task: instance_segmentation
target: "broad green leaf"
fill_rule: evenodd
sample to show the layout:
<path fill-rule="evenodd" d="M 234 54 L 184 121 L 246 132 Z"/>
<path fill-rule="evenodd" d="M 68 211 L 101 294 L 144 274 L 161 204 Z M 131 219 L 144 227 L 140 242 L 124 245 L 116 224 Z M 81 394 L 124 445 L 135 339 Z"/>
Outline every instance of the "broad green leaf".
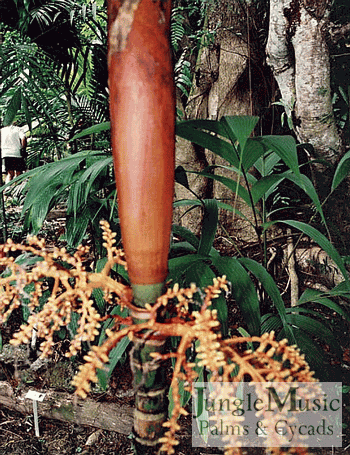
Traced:
<path fill-rule="evenodd" d="M 183 128 L 190 128 L 197 129 L 210 132 L 229 139 L 229 136 L 226 129 L 222 123 L 218 121 L 214 120 L 196 119 L 191 119 L 193 120 L 188 120 L 177 122 L 176 127 L 176 134 L 180 136 L 182 135 L 177 132 L 181 132 Z"/>
<path fill-rule="evenodd" d="M 202 224 L 201 234 L 200 241 L 198 249 L 198 255 L 208 256 L 212 247 L 215 236 L 217 230 L 218 222 L 218 205 L 216 199 L 207 199 L 203 201 L 204 203 L 204 214 Z"/>
<path fill-rule="evenodd" d="M 194 283 L 201 289 L 213 284 L 213 280 L 215 277 L 215 275 L 211 268 L 207 263 L 202 260 L 201 262 L 191 264 L 186 271 L 183 280 L 185 286 L 188 286 L 192 283 Z M 221 329 L 223 336 L 227 336 L 227 306 L 226 301 L 222 293 L 217 298 L 213 299 L 212 303 L 211 308 L 217 310 L 218 318 L 221 324 Z"/>
<path fill-rule="evenodd" d="M 128 273 L 124 266 L 120 264 L 116 264 L 115 269 L 116 273 L 122 277 L 125 281 L 126 283 L 130 284 L 130 280 L 128 274 Z"/>
<path fill-rule="evenodd" d="M 248 138 L 245 146 L 242 158 L 242 166 L 245 171 L 249 171 L 251 167 L 255 165 L 260 158 L 264 155 L 265 151 L 259 141 L 255 140 L 255 138 Z"/>
<path fill-rule="evenodd" d="M 261 324 L 262 324 L 273 315 L 276 315 L 271 313 L 270 313 L 266 313 L 262 315 L 261 318 Z"/>
<path fill-rule="evenodd" d="M 317 379 L 331 381 L 332 374 L 329 365 L 328 359 L 323 347 L 318 345 L 307 333 L 302 330 L 293 327 L 293 332 L 298 346 L 303 354 L 305 354 L 305 358 L 310 366 L 312 371 L 315 371 Z M 281 338 L 286 337 L 281 331 Z"/>
<path fill-rule="evenodd" d="M 86 183 L 85 189 L 84 200 L 85 204 L 87 202 L 88 196 L 97 178 L 111 166 L 113 162 L 113 158 L 109 156 L 105 158 L 99 157 L 93 164 L 89 165 L 85 172 L 81 176 L 79 180 L 80 183 Z"/>
<path fill-rule="evenodd" d="M 218 319 L 221 325 L 220 328 L 223 337 L 227 339 L 228 333 L 228 310 L 227 303 L 225 297 L 223 293 L 221 293 L 217 298 L 212 301 L 211 309 L 215 309 L 217 312 Z"/>
<path fill-rule="evenodd" d="M 237 139 L 240 146 L 240 155 L 242 160 L 246 143 L 251 134 L 259 120 L 259 117 L 247 116 L 223 116 L 220 121 L 225 127 L 227 131 L 231 141 L 234 144 Z"/>
<path fill-rule="evenodd" d="M 302 174 L 298 177 L 292 173 L 286 174 L 286 178 L 294 183 L 300 187 L 307 195 L 312 201 L 321 217 L 322 220 L 325 226 L 326 222 L 324 215 L 321 204 L 314 186 L 310 179 L 306 175 Z"/>
<path fill-rule="evenodd" d="M 37 262 L 40 262 L 44 260 L 44 258 L 40 256 L 34 256 L 31 254 L 27 253 L 23 253 L 16 257 L 15 263 L 19 265 L 24 268 L 30 268 L 36 265 Z"/>
<path fill-rule="evenodd" d="M 72 339 L 76 334 L 78 329 L 80 316 L 78 313 L 74 312 L 72 312 L 71 315 L 71 320 L 67 327 L 69 332 L 70 338 Z"/>
<path fill-rule="evenodd" d="M 348 151 L 341 159 L 336 168 L 333 178 L 333 179 L 331 188 L 333 192 L 348 175 L 349 175 L 350 171 L 350 151 Z"/>
<path fill-rule="evenodd" d="M 329 299 L 326 294 L 322 291 L 317 290 L 313 289 L 306 289 L 298 301 L 298 305 L 302 305 L 310 302 L 314 302 L 327 307 L 344 317 L 348 321 L 350 321 L 350 316 L 348 312 L 344 310 L 341 306 Z"/>
<path fill-rule="evenodd" d="M 222 209 L 232 212 L 236 214 L 241 218 L 248 222 L 253 228 L 254 226 L 254 225 L 250 219 L 244 214 L 240 211 L 234 207 L 228 204 L 218 201 L 218 206 L 221 210 Z"/>
<path fill-rule="evenodd" d="M 262 197 L 268 198 L 279 184 L 285 179 L 287 179 L 291 181 L 301 188 L 304 191 L 314 204 L 316 208 L 319 213 L 324 224 L 326 223 L 321 204 L 316 191 L 312 183 L 308 177 L 302 174 L 299 176 L 295 176 L 292 172 L 288 171 L 280 174 L 272 174 L 262 178 L 259 180 L 252 186 L 251 191 L 254 203 L 256 204 Z"/>
<path fill-rule="evenodd" d="M 299 314 L 287 314 L 287 320 L 289 324 L 299 328 L 313 336 L 318 338 L 327 344 L 334 352 L 338 357 L 342 357 L 342 350 L 337 340 L 330 329 L 327 326 L 325 322 L 321 323 L 321 322 L 310 317 Z"/>
<path fill-rule="evenodd" d="M 84 198 L 84 194 L 85 186 L 81 181 L 81 177 L 84 171 L 82 170 L 77 170 L 75 173 L 71 183 L 68 197 L 67 202 L 67 213 L 68 217 L 72 217 L 75 219 L 78 215 L 84 206 L 86 206 Z"/>
<path fill-rule="evenodd" d="M 109 355 L 108 374 L 107 372 L 108 377 L 110 377 L 115 367 L 127 349 L 130 343 L 130 340 L 128 336 L 124 336 L 126 337 L 122 338 L 115 348 L 113 349 Z"/>
<path fill-rule="evenodd" d="M 269 314 L 269 317 L 265 318 L 261 325 L 261 333 L 268 333 L 272 331 L 276 333 L 278 333 L 281 329 L 282 325 L 280 317 L 276 315 Z M 290 332 L 291 336 L 294 336 L 292 331 L 290 329 L 289 333 Z M 285 326 L 285 331 L 288 331 L 287 326 Z"/>
<path fill-rule="evenodd" d="M 94 288 L 92 292 L 92 296 L 97 306 L 99 312 L 101 316 L 104 316 L 105 311 L 106 303 L 103 297 L 104 296 L 103 291 L 99 288 Z"/>
<path fill-rule="evenodd" d="M 253 273 L 260 282 L 271 299 L 273 303 L 277 310 L 283 324 L 286 325 L 286 316 L 285 305 L 283 301 L 277 286 L 275 282 L 272 277 L 261 264 L 249 258 L 239 258 L 238 260 L 240 264 L 241 264 L 252 273 Z"/>
<path fill-rule="evenodd" d="M 241 218 L 245 220 L 250 223 L 253 227 L 254 226 L 251 220 L 247 218 L 247 216 L 240 211 L 234 207 L 226 203 L 220 202 L 222 201 L 217 201 L 218 208 L 226 210 L 235 213 Z M 192 206 L 202 206 L 202 204 L 199 200 L 185 199 L 177 201 L 173 202 L 173 207 Z"/>
<path fill-rule="evenodd" d="M 92 293 L 92 295 L 95 301 L 98 308 L 100 315 L 104 315 L 106 304 L 106 303 L 103 297 L 103 291 L 99 288 L 95 288 Z M 100 273 L 102 271 L 105 266 L 107 262 L 107 257 L 103 257 L 103 258 L 98 259 L 96 263 L 95 270 L 96 273 Z"/>
<path fill-rule="evenodd" d="M 25 216 L 25 224 L 26 228 L 30 229 L 31 234 L 36 234 L 41 228 L 45 218 L 52 207 L 52 198 L 57 195 L 55 186 L 47 186 L 46 189 L 47 193 L 41 193 L 36 195 L 34 202 L 28 209 L 27 214 L 23 207 L 22 212 Z M 51 198 L 47 196 L 50 194 Z"/>
<path fill-rule="evenodd" d="M 76 247 L 81 244 L 86 232 L 88 226 L 90 221 L 94 214 L 91 210 L 89 206 L 85 206 L 80 208 L 80 212 L 78 218 L 73 215 L 69 216 L 67 214 L 66 223 L 66 238 L 67 242 L 70 247 Z"/>
<path fill-rule="evenodd" d="M 285 179 L 285 174 L 271 174 L 260 179 L 252 186 L 251 190 L 252 198 L 255 205 L 260 199 L 264 197 L 266 199 L 271 195 L 278 185 L 280 183 Z"/>
<path fill-rule="evenodd" d="M 98 341 L 98 345 L 101 346 L 105 340 L 106 338 L 106 330 L 113 327 L 115 324 L 115 322 L 113 318 L 108 318 L 110 319 L 105 320 L 100 330 L 100 333 Z M 110 313 L 110 315 L 116 315 L 120 316 L 124 318 L 128 316 L 128 309 L 124 307 L 123 311 L 120 306 L 118 305 L 114 307 Z"/>
<path fill-rule="evenodd" d="M 107 388 L 108 382 L 117 364 L 120 360 L 126 351 L 130 343 L 130 339 L 126 336 L 122 338 L 115 348 L 113 348 L 109 355 L 109 362 L 105 366 L 106 369 L 97 369 L 97 378 L 98 376 L 100 386 L 105 390 Z"/>
<path fill-rule="evenodd" d="M 252 336 L 260 334 L 260 308 L 256 290 L 246 270 L 235 257 L 217 257 L 212 259 L 212 263 L 220 275 L 225 275 L 231 284 L 232 290 L 232 294 L 236 301 L 241 311 L 245 321 Z"/>
<path fill-rule="evenodd" d="M 96 134 L 105 131 L 110 130 L 110 122 L 108 121 L 109 122 L 104 122 L 85 129 L 75 135 L 70 141 L 73 141 L 80 138 L 91 135 L 92 134 Z"/>
<path fill-rule="evenodd" d="M 182 256 L 178 258 L 173 258 L 168 261 L 168 265 L 169 271 L 168 275 L 167 280 L 172 280 L 174 284 L 180 280 L 183 275 L 187 274 L 188 270 L 192 268 L 193 265 L 200 266 L 198 265 L 204 261 L 202 260 L 208 259 L 204 256 L 201 256 L 197 254 L 190 254 L 188 255 Z M 199 285 L 198 283 L 195 284 Z"/>
<path fill-rule="evenodd" d="M 343 262 L 339 253 L 336 249 L 323 234 L 313 227 L 306 224 L 302 222 L 291 220 L 281 220 L 278 222 L 286 224 L 299 230 L 314 240 L 330 257 L 336 264 L 343 275 L 346 281 L 349 281 L 348 274 Z M 275 222 L 272 223 L 275 224 Z"/>
<path fill-rule="evenodd" d="M 32 132 L 32 118 L 30 112 L 28 108 L 28 104 L 26 99 L 23 93 L 22 94 L 22 98 L 21 102 L 23 110 L 25 115 L 26 121 L 28 125 L 30 132 Z"/>
<path fill-rule="evenodd" d="M 192 261 L 189 265 L 183 278 L 184 285 L 187 286 L 194 282 L 197 286 L 197 287 L 201 289 L 213 284 L 213 278 L 215 278 L 215 274 L 211 269 L 208 264 L 208 258 L 204 256 L 196 255 L 191 255 L 203 258 L 198 262 Z"/>
<path fill-rule="evenodd" d="M 51 163 L 27 172 L 12 182 L 28 180 L 23 192 L 27 192 L 21 214 L 25 216 L 26 225 L 32 233 L 36 233 L 40 228 L 48 212 L 53 206 L 65 196 L 69 188 L 72 187 L 67 203 L 67 211 L 78 211 L 78 206 L 81 206 L 83 195 L 77 192 L 76 182 L 84 172 L 80 170 L 80 163 L 87 158 L 90 154 L 89 152 L 81 152 L 56 162 Z M 101 165 L 107 162 L 105 155 L 98 152 L 92 152 L 91 155 L 103 157 L 106 161 L 100 159 Z M 94 179 L 98 173 L 98 165 L 96 165 L 89 174 Z M 80 205 L 74 198 L 78 193 L 80 196 Z M 6 188 L 2 186 L 1 190 Z"/>
<path fill-rule="evenodd" d="M 301 306 L 293 306 L 295 307 L 286 308 L 286 312 L 289 314 L 301 314 L 311 316 L 316 318 L 323 318 L 323 316 L 320 316 L 320 313 L 311 309 Z M 325 318 L 325 321 L 328 322 L 327 318 Z"/>
<path fill-rule="evenodd" d="M 81 162 L 85 159 L 85 153 L 80 153 L 68 158 L 42 166 L 26 173 L 23 177 L 23 179 L 29 178 L 26 187 L 28 193 L 24 203 L 22 214 L 26 211 L 42 193 L 45 193 L 46 198 L 51 195 L 52 189 L 58 189 L 64 184 L 70 185 L 72 182 L 72 175 L 79 166 Z"/>
<path fill-rule="evenodd" d="M 99 386 L 100 386 L 102 390 L 106 391 L 108 386 L 107 373 L 108 372 L 104 369 L 98 369 L 97 367 L 96 371 L 96 375 L 98 379 Z"/>
<path fill-rule="evenodd" d="M 348 299 L 350 299 L 350 282 L 348 281 L 343 281 L 340 283 L 331 290 L 329 294 L 332 296 L 336 297 L 340 297 Z"/>
<path fill-rule="evenodd" d="M 237 193 L 250 208 L 251 206 L 251 202 L 248 191 L 241 185 L 234 180 L 227 177 L 222 176 L 214 174 L 211 174 L 203 172 L 198 172 L 198 175 L 201 175 L 212 179 L 218 181 L 223 184 L 227 187 L 235 194 Z"/>
<path fill-rule="evenodd" d="M 255 138 L 256 141 L 260 142 L 267 152 L 271 150 L 275 152 L 279 156 L 295 175 L 299 177 L 300 175 L 297 152 L 296 143 L 292 136 L 274 136 L 263 136 Z"/>
<path fill-rule="evenodd" d="M 4 116 L 4 120 L 3 122 L 4 126 L 8 126 L 11 125 L 21 107 L 21 97 L 22 99 L 21 91 L 21 87 L 19 87 L 15 92 L 10 101 L 7 108 Z"/>
<path fill-rule="evenodd" d="M 173 224 L 172 226 L 172 230 L 173 234 L 180 236 L 183 239 L 187 241 L 192 245 L 198 250 L 199 244 L 199 239 L 188 229 L 184 227 L 177 225 Z"/>
<path fill-rule="evenodd" d="M 196 199 L 182 199 L 177 201 L 176 200 L 173 204 L 174 209 L 175 207 L 192 206 L 202 206 L 202 202 Z"/>
<path fill-rule="evenodd" d="M 202 170 L 201 172 L 206 173 L 214 174 L 214 172 L 211 172 L 217 169 L 223 169 L 228 171 L 232 173 L 232 177 L 236 179 L 236 174 L 242 174 L 242 170 L 239 169 L 233 166 L 221 165 L 211 165 Z M 246 173 L 246 178 L 249 184 L 253 185 L 257 180 L 258 179 L 251 174 L 249 172 L 247 175 Z M 193 173 L 197 173 L 198 172 L 188 171 Z"/>
<path fill-rule="evenodd" d="M 262 177 L 269 175 L 280 160 L 280 158 L 276 153 L 271 151 L 271 152 L 266 154 L 255 161 L 254 166 L 259 172 Z M 253 141 L 255 142 L 253 143 L 257 142 L 259 141 Z M 262 148 L 261 144 L 260 145 Z"/>
<path fill-rule="evenodd" d="M 178 242 L 171 245 L 171 250 L 170 250 L 173 255 L 176 254 L 185 252 L 188 253 L 196 253 L 197 250 L 191 244 L 187 242 Z"/>
<path fill-rule="evenodd" d="M 193 123 L 189 124 L 185 121 L 186 122 L 181 122 L 176 125 L 176 134 L 181 137 L 190 141 L 206 149 L 208 149 L 220 156 L 226 160 L 231 164 L 237 167 L 239 166 L 239 162 L 235 152 L 231 144 L 225 140 L 219 138 L 211 134 L 196 128 L 193 125 Z"/>

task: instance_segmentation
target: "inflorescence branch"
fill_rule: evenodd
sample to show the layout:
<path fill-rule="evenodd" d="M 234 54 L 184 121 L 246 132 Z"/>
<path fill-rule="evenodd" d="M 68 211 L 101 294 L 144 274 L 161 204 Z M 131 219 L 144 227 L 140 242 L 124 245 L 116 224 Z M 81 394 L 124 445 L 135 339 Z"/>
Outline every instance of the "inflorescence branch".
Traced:
<path fill-rule="evenodd" d="M 196 312 L 191 309 L 199 290 L 194 284 L 183 290 L 176 284 L 160 297 L 153 306 L 147 305 L 145 309 L 138 308 L 132 302 L 133 297 L 131 289 L 110 277 L 110 271 L 115 264 L 126 266 L 124 253 L 115 247 L 115 236 L 107 222 L 102 222 L 104 246 L 107 251 L 107 261 L 101 273 L 87 272 L 83 264 L 87 251 L 86 247 L 79 247 L 74 255 L 68 254 L 64 248 L 49 250 L 44 241 L 34 237 L 29 240 L 27 245 L 15 244 L 10 240 L 0 247 L 0 267 L 7 269 L 0 279 L 0 324 L 5 323 L 13 311 L 23 305 L 24 299 L 29 300 L 28 306 L 31 313 L 27 321 L 13 337 L 10 343 L 17 345 L 30 342 L 33 330 L 37 330 L 37 337 L 41 339 L 40 349 L 43 357 L 53 353 L 54 335 L 61 327 L 67 327 L 71 322 L 73 312 L 79 315 L 78 327 L 65 356 L 70 357 L 82 350 L 82 343 L 87 341 L 93 344 L 99 332 L 102 321 L 107 319 L 98 313 L 92 295 L 94 289 L 98 288 L 103 291 L 105 300 L 110 303 L 114 301 L 135 313 L 142 313 L 142 323 L 134 324 L 131 317 L 121 318 L 114 315 L 114 327 L 106 330 L 106 338 L 102 345 L 93 345 L 73 381 L 77 394 L 85 398 L 90 390 L 90 383 L 98 381 L 96 370 L 102 369 L 109 360 L 109 354 L 123 337 L 127 336 L 132 340 L 137 335 L 163 339 L 174 336 L 180 338 L 176 352 L 161 354 L 153 353 L 154 361 L 161 361 L 173 357 L 175 361 L 171 385 L 174 405 L 173 413 L 169 421 L 164 424 L 166 431 L 160 440 L 162 444 L 161 451 L 172 454 L 177 443 L 175 435 L 179 428 L 178 420 L 180 416 L 189 414 L 181 404 L 180 382 L 184 381 L 186 390 L 191 391 L 191 387 L 198 375 L 198 367 L 205 367 L 210 374 L 210 381 L 237 382 L 241 380 L 259 382 L 271 381 L 280 382 L 292 381 L 309 382 L 315 381 L 306 361 L 295 346 L 288 346 L 287 340 L 275 341 L 273 333 L 267 333 L 259 337 L 234 337 L 230 339 L 222 339 L 216 310 L 211 309 L 211 303 L 223 290 L 227 291 L 226 277 L 215 278 L 213 284 L 205 289 L 204 301 Z M 27 253 L 39 259 L 31 269 L 26 269 L 17 264 L 13 257 L 7 255 L 12 252 Z M 197 363 L 189 362 L 186 353 L 191 346 L 196 346 Z M 45 303 L 41 303 L 43 294 L 48 288 L 51 292 Z M 253 342 L 257 347 L 254 351 L 245 349 L 248 342 Z M 239 454 L 239 448 L 227 449 L 227 454 Z M 294 453 L 306 454 L 305 448 L 297 448 Z M 35 290 L 28 291 L 30 283 Z"/>

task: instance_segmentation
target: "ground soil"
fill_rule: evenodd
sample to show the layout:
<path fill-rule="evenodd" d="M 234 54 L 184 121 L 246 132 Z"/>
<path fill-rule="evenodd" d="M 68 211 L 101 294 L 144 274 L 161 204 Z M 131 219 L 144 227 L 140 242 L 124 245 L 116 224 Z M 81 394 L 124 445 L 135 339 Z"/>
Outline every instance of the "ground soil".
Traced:
<path fill-rule="evenodd" d="M 40 437 L 35 436 L 33 414 L 25 415 L 6 408 L 0 404 L 0 455 L 13 455 L 17 454 L 34 455 L 58 455 L 89 454 L 110 455 L 114 454 L 133 455 L 130 436 L 89 427 L 83 427 L 75 424 L 52 420 L 39 416 L 39 423 Z M 103 394 L 105 400 L 114 400 L 124 392 L 123 403 L 133 406 L 133 397 L 124 393 L 132 388 L 132 377 L 127 362 L 115 370 L 107 392 Z M 179 432 L 179 445 L 176 452 L 179 455 L 218 455 L 224 452 L 220 449 L 196 448 L 192 447 L 191 434 L 191 419 L 182 418 L 180 422 L 182 428 Z M 64 229 L 64 213 L 60 210 L 51 214 L 49 222 L 45 222 L 42 234 L 48 241 L 56 244 L 60 242 L 60 236 Z M 328 448 L 313 450 L 309 453 L 320 455 L 341 455 L 350 454 L 350 423 L 349 414 L 346 408 L 350 404 L 345 402 L 343 418 L 348 428 L 344 428 L 343 448 Z M 20 208 L 10 207 L 7 211 L 8 220 L 10 224 L 10 230 L 18 242 L 20 238 L 20 231 L 21 223 L 19 219 Z M 344 382 L 350 385 L 348 370 L 350 370 L 350 362 L 348 332 L 344 338 Z M 52 385 L 47 377 L 52 378 L 52 372 L 41 371 L 34 379 L 33 387 L 45 388 Z M 10 364 L 0 362 L 0 372 L 3 376 L 1 380 L 10 380 L 14 374 Z M 70 389 L 65 374 L 58 374 L 62 382 L 55 387 L 66 390 Z M 266 452 L 260 449 L 243 449 L 243 455 L 261 455 Z M 232 319 L 232 328 L 237 324 L 237 309 L 233 306 L 230 312 Z M 63 360 L 59 348 L 55 362 L 59 364 Z M 7 342 L 8 334 L 3 330 L 3 341 Z M 96 398 L 101 399 L 101 393 Z"/>

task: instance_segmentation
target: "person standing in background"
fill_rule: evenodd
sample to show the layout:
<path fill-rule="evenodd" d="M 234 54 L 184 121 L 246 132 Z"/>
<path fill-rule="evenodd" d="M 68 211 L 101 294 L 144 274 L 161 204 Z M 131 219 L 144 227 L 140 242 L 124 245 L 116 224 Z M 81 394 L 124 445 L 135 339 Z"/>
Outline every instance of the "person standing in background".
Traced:
<path fill-rule="evenodd" d="M 5 171 L 7 174 L 6 182 L 11 181 L 14 177 L 19 175 L 26 170 L 26 164 L 25 162 L 27 142 L 25 134 L 20 127 L 14 124 L 4 127 L 0 130 L 1 136 L 1 153 L 2 161 L 5 166 Z"/>

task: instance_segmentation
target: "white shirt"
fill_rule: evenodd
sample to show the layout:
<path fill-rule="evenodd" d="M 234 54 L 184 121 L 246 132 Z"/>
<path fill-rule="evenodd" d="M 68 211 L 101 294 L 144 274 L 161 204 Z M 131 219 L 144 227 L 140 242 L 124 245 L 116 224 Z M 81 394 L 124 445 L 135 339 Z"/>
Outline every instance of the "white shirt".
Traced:
<path fill-rule="evenodd" d="M 9 126 L 5 127 L 0 130 L 1 138 L 1 153 L 2 157 L 12 157 L 21 158 L 21 141 L 24 139 L 25 135 L 21 128 L 14 125 Z"/>

